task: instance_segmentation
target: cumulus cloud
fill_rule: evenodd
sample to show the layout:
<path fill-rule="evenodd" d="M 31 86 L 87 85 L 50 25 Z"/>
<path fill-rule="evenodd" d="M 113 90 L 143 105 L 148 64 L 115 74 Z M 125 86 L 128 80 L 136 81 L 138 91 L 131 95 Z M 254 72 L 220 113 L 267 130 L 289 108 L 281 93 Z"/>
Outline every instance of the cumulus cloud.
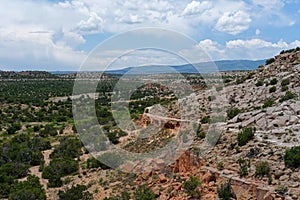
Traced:
<path fill-rule="evenodd" d="M 41 70 L 45 69 L 49 70 L 54 67 L 59 66 L 71 67 L 72 66 L 79 66 L 86 54 L 82 52 L 75 50 L 76 46 L 85 42 L 83 36 L 71 30 L 84 15 L 76 9 L 76 11 L 68 8 L 59 7 L 58 5 L 43 1 L 38 2 L 34 1 L 8 1 L 4 0 L 0 2 L 0 16 L 1 20 L 0 29 L 0 61 L 1 59 L 0 65 L 16 67 L 26 69 L 37 69 Z"/>
<path fill-rule="evenodd" d="M 244 40 L 240 39 L 228 41 L 223 45 L 215 41 L 209 40 L 210 39 L 203 40 L 199 42 L 198 46 L 205 50 L 210 56 L 213 60 L 234 59 L 250 59 L 255 60 L 260 59 L 264 59 L 272 57 L 284 49 L 288 49 L 293 48 L 300 46 L 300 41 L 296 40 L 290 43 L 280 40 L 276 42 L 272 42 L 260 39 L 254 38 L 255 39 Z"/>
<path fill-rule="evenodd" d="M 288 44 L 282 40 L 281 40 L 276 43 L 269 42 L 261 39 L 239 40 L 241 39 L 237 40 L 232 40 L 227 42 L 226 45 L 229 48 L 245 48 L 249 49 L 258 48 L 263 48 L 267 47 L 276 48 L 287 48 L 288 46 Z"/>
<path fill-rule="evenodd" d="M 83 35 L 93 34 L 102 32 L 102 26 L 103 22 L 102 18 L 98 16 L 95 12 L 91 12 L 89 18 L 86 20 L 81 20 L 77 25 L 75 29 L 77 32 Z"/>
<path fill-rule="evenodd" d="M 218 31 L 223 32 L 229 33 L 230 34 L 235 35 L 244 31 L 248 29 L 251 22 L 251 19 L 249 14 L 243 11 L 238 11 L 236 12 L 226 12 L 218 21 L 215 27 Z"/>
<path fill-rule="evenodd" d="M 206 1 L 198 2 L 200 1 L 192 1 L 191 3 L 187 4 L 187 5 L 184 10 L 182 14 L 185 15 L 191 15 L 200 14 L 204 11 L 209 9 L 212 8 L 212 2 Z"/>
<path fill-rule="evenodd" d="M 217 42 L 210 40 L 212 39 L 206 39 L 199 42 L 199 47 L 203 48 L 205 51 L 212 52 L 224 53 L 224 51 L 222 49 L 221 44 L 220 46 Z"/>
<path fill-rule="evenodd" d="M 119 19 L 119 22 L 129 24 L 138 24 L 143 22 L 142 18 L 141 18 L 137 15 L 128 14 L 130 15 L 128 16 L 124 16 Z"/>

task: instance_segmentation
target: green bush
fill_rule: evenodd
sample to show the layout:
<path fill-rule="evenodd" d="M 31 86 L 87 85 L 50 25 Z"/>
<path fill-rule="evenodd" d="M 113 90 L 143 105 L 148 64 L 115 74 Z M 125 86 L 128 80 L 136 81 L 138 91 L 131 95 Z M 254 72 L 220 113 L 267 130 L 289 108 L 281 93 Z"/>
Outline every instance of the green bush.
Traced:
<path fill-rule="evenodd" d="M 247 144 L 248 142 L 254 138 L 254 134 L 256 130 L 256 128 L 248 127 L 244 127 L 246 128 L 243 128 L 241 132 L 238 133 L 238 138 L 237 136 L 238 144 L 239 146 L 243 146 Z"/>
<path fill-rule="evenodd" d="M 204 139 L 206 136 L 206 132 L 200 131 L 198 132 L 197 133 L 197 137 L 201 139 Z"/>
<path fill-rule="evenodd" d="M 261 80 L 259 80 L 255 85 L 258 87 L 263 86 L 264 82 Z"/>
<path fill-rule="evenodd" d="M 279 81 L 275 78 L 274 78 L 270 81 L 270 85 L 276 85 L 278 82 Z"/>
<path fill-rule="evenodd" d="M 60 200 L 92 200 L 92 194 L 89 193 L 84 191 L 88 188 L 86 186 L 82 185 L 78 185 L 74 186 L 74 184 L 72 187 L 64 191 L 59 191 L 58 195 Z"/>
<path fill-rule="evenodd" d="M 24 181 L 16 183 L 12 189 L 11 193 L 9 195 L 9 200 L 46 200 L 46 195 L 44 190 L 42 186 L 40 185 L 39 178 L 35 176 L 29 175 L 26 181 Z"/>
<path fill-rule="evenodd" d="M 64 138 L 60 139 L 60 143 L 59 145 L 55 147 L 54 151 L 51 153 L 50 158 L 75 158 L 81 155 L 82 155 L 82 153 L 81 149 L 82 145 L 80 140 L 76 138 L 76 139 L 69 137 L 62 137 Z"/>
<path fill-rule="evenodd" d="M 210 123 L 210 116 L 206 116 L 204 117 L 199 121 L 203 124 Z"/>
<path fill-rule="evenodd" d="M 55 126 L 48 124 L 47 124 L 44 129 L 40 131 L 39 135 L 42 137 L 55 136 L 57 135 L 57 129 L 53 127 Z"/>
<path fill-rule="evenodd" d="M 269 58 L 271 59 L 267 59 L 265 64 L 268 65 L 274 62 L 275 62 L 275 58 Z"/>
<path fill-rule="evenodd" d="M 222 200 L 231 200 L 229 199 L 234 198 L 234 194 L 231 192 L 230 179 L 228 182 L 221 185 L 220 188 L 218 185 L 217 191 L 218 197 Z"/>
<path fill-rule="evenodd" d="M 49 179 L 49 187 L 58 187 L 62 185 L 61 177 L 77 172 L 79 167 L 78 162 L 70 158 L 56 158 L 52 160 L 51 161 L 49 165 L 49 166 L 44 167 L 42 175 L 43 178 L 48 179 Z"/>
<path fill-rule="evenodd" d="M 152 190 L 148 187 L 144 185 L 140 186 L 138 186 L 138 187 L 134 192 L 134 200 L 152 200 L 156 199 L 156 196 Z"/>
<path fill-rule="evenodd" d="M 216 99 L 216 96 L 208 96 L 208 101 L 212 101 Z"/>
<path fill-rule="evenodd" d="M 241 110 L 237 108 L 232 108 L 228 110 L 227 111 L 227 117 L 228 119 L 232 119 L 233 118 L 241 112 Z"/>
<path fill-rule="evenodd" d="M 266 161 L 261 161 L 261 163 L 260 161 L 256 167 L 255 176 L 269 176 L 270 172 L 270 167 L 268 162 Z"/>
<path fill-rule="evenodd" d="M 281 97 L 279 101 L 281 102 L 286 101 L 291 99 L 295 99 L 293 98 L 297 97 L 297 95 L 289 91 L 287 91 L 285 95 L 282 97 Z"/>
<path fill-rule="evenodd" d="M 19 123 L 13 123 L 12 126 L 11 126 L 6 130 L 9 135 L 15 134 L 16 132 L 17 131 L 21 129 L 21 124 Z"/>
<path fill-rule="evenodd" d="M 290 88 L 287 86 L 282 86 L 281 89 L 282 92 L 286 91 Z"/>
<path fill-rule="evenodd" d="M 283 79 L 281 82 L 281 86 L 287 86 L 291 83 L 290 82 L 289 78 L 285 78 L 287 79 Z"/>
<path fill-rule="evenodd" d="M 12 177 L 16 179 L 17 178 L 22 178 L 26 176 L 28 172 L 30 165 L 18 162 L 11 162 L 3 165 L 1 165 L 0 170 L 0 174 L 4 176 Z"/>
<path fill-rule="evenodd" d="M 241 157 L 238 161 L 240 169 L 239 167 L 239 173 L 240 177 L 244 177 L 248 175 L 248 168 L 250 168 L 250 161 L 248 160 L 246 160 L 242 158 Z"/>
<path fill-rule="evenodd" d="M 51 188 L 60 187 L 64 184 L 63 183 L 60 177 L 51 177 L 48 182 L 47 185 L 47 187 Z"/>
<path fill-rule="evenodd" d="M 28 134 L 23 133 L 15 136 L 5 142 L 1 143 L 0 148 L 0 198 L 8 198 L 10 193 L 15 192 L 13 193 L 17 195 L 18 191 L 12 191 L 16 180 L 17 179 L 23 178 L 27 176 L 29 168 L 36 165 L 41 165 L 43 162 L 43 156 L 41 150 L 49 148 L 50 142 L 40 137 L 32 137 Z M 14 196 L 20 196 L 16 195 Z M 13 198 L 13 196 L 10 197 Z"/>
<path fill-rule="evenodd" d="M 191 175 L 190 180 L 184 182 L 183 184 L 183 188 L 187 193 L 188 194 L 192 197 L 195 198 L 200 198 L 201 194 L 199 190 L 196 189 L 201 185 L 201 183 L 198 179 L 197 177 L 192 176 Z"/>
<path fill-rule="evenodd" d="M 246 78 L 244 77 L 240 77 L 242 78 L 237 78 L 236 81 L 237 86 L 238 85 L 245 82 Z"/>
<path fill-rule="evenodd" d="M 275 189 L 276 193 L 278 193 L 280 195 L 284 195 L 288 192 L 288 188 L 285 186 L 279 185 L 277 189 Z"/>
<path fill-rule="evenodd" d="M 273 86 L 269 88 L 269 93 L 274 93 L 276 90 L 276 86 Z"/>
<path fill-rule="evenodd" d="M 274 101 L 270 99 L 266 101 L 265 101 L 262 107 L 265 108 L 273 106 L 274 102 Z"/>
<path fill-rule="evenodd" d="M 87 167 L 88 169 L 101 167 L 101 169 L 110 169 L 110 167 L 106 165 L 97 159 L 93 157 L 94 158 L 89 158 L 87 161 Z"/>
<path fill-rule="evenodd" d="M 219 162 L 217 165 L 217 169 L 221 171 L 222 170 L 224 169 L 224 163 L 223 162 Z"/>
<path fill-rule="evenodd" d="M 296 146 L 298 147 L 292 147 L 291 149 L 287 149 L 284 156 L 284 160 L 285 164 L 287 167 L 296 168 L 300 167 L 300 146 Z"/>
<path fill-rule="evenodd" d="M 287 53 L 296 52 L 300 50 L 300 47 L 298 47 L 291 49 L 287 50 L 283 50 L 279 53 L 282 54 Z"/>

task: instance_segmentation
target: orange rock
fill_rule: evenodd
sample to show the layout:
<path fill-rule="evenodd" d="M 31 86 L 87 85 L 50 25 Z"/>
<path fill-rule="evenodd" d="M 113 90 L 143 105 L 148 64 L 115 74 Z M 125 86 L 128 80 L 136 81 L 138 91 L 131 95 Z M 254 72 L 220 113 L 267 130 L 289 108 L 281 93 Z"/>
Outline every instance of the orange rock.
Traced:
<path fill-rule="evenodd" d="M 177 191 L 181 190 L 182 186 L 182 183 L 177 184 L 179 185 L 174 186 L 174 190 Z"/>
<path fill-rule="evenodd" d="M 159 175 L 159 179 L 160 183 L 168 182 L 167 181 L 166 176 L 164 174 L 160 174 L 162 175 Z"/>
<path fill-rule="evenodd" d="M 149 172 L 145 172 L 141 175 L 144 180 L 145 180 L 151 176 L 152 175 L 152 171 L 147 171 Z"/>

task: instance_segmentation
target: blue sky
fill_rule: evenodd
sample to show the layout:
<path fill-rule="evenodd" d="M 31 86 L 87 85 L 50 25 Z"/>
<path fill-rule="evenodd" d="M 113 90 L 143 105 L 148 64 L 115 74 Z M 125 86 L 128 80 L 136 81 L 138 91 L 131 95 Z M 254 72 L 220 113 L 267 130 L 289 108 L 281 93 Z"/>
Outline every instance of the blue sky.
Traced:
<path fill-rule="evenodd" d="M 92 49 L 102 42 L 118 34 L 138 28 L 149 27 L 159 27 L 175 31 L 191 37 L 196 42 L 190 49 L 201 48 L 214 60 L 235 59 L 263 59 L 274 56 L 283 49 L 293 48 L 300 45 L 300 0 L 247 0 L 243 1 L 223 0 L 212 1 L 204 0 L 133 0 L 129 1 L 119 0 L 71 0 L 67 1 L 61 0 L 0 0 L 0 70 L 77 70 Z M 135 42 L 135 37 L 127 38 L 127 42 Z M 118 52 L 118 44 L 113 49 Z"/>

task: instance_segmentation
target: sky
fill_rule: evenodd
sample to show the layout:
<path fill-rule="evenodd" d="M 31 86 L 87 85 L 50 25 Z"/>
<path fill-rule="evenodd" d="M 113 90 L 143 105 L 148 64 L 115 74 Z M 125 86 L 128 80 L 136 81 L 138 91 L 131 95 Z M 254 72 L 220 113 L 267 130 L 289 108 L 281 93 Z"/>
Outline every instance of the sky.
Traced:
<path fill-rule="evenodd" d="M 0 70 L 42 70 L 55 71 L 78 70 L 87 59 L 93 49 L 108 40 L 112 40 L 117 35 L 124 35 L 128 31 L 150 27 L 163 28 L 186 36 L 193 40 L 194 44 L 174 51 L 183 52 L 188 56 L 192 55 L 194 49 L 202 48 L 212 60 L 226 60 L 243 59 L 254 60 L 270 58 L 274 56 L 284 49 L 294 48 L 300 45 L 300 0 L 246 0 L 242 1 L 226 0 L 146 0 L 38 0 L 0 0 Z M 130 37 L 126 37 L 111 49 L 102 50 L 102 58 L 106 56 L 111 58 L 116 54 L 112 52 L 127 52 L 132 49 L 124 49 L 124 43 L 137 43 L 136 36 L 132 33 Z M 165 54 L 161 56 L 154 56 L 142 60 L 154 63 L 151 59 L 155 57 L 155 63 L 165 64 L 169 62 L 164 60 Z M 170 44 L 174 43 L 167 40 L 160 42 Z M 141 52 L 134 55 L 142 57 Z"/>

